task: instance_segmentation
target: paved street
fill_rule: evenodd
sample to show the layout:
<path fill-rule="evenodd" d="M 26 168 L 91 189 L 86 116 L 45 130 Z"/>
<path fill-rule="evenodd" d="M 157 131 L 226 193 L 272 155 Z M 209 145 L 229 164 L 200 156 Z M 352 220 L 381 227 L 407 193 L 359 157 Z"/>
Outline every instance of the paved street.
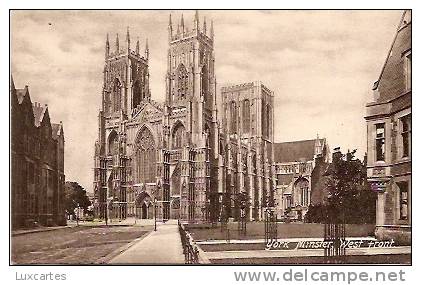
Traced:
<path fill-rule="evenodd" d="M 29 233 L 12 237 L 12 249 L 11 258 L 13 264 L 90 264 L 95 263 L 136 239 L 146 234 L 153 229 L 150 224 L 145 226 L 121 226 L 99 227 L 84 226 L 65 228 L 42 232 Z"/>
<path fill-rule="evenodd" d="M 169 221 L 164 224 L 159 224 L 156 232 L 153 231 L 144 238 L 137 242 L 132 246 L 121 254 L 109 261 L 109 263 L 116 264 L 158 264 L 156 263 L 165 264 L 184 264 L 185 261 L 178 228 L 177 221 Z"/>

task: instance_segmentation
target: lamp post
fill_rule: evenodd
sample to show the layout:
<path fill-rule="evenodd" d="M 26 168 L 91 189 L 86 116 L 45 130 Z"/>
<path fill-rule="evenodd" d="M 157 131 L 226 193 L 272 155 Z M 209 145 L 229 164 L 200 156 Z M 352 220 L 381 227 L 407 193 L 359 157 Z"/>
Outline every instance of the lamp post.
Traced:
<path fill-rule="evenodd" d="M 156 215 L 157 213 L 156 214 L 157 206 L 157 200 L 155 196 L 154 201 L 154 231 L 157 231 Z"/>
<path fill-rule="evenodd" d="M 77 226 L 79 226 L 79 217 L 80 207 L 78 202 L 77 204 L 77 211 L 76 216 Z"/>

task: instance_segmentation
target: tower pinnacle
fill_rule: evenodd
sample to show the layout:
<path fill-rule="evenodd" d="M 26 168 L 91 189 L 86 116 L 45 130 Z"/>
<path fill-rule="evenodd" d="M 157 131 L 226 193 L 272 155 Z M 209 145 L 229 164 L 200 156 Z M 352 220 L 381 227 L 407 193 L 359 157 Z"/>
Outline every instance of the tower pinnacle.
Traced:
<path fill-rule="evenodd" d="M 106 42 L 105 53 L 105 57 L 108 57 L 109 55 L 110 50 L 109 37 L 108 33 L 107 32 L 106 38 Z"/>
<path fill-rule="evenodd" d="M 148 42 L 148 38 L 146 38 L 145 51 L 145 55 L 146 59 L 149 59 L 149 49 Z"/>
<path fill-rule="evenodd" d="M 138 39 L 137 37 L 136 48 L 136 54 L 139 55 L 140 49 L 139 37 Z"/>
<path fill-rule="evenodd" d="M 117 32 L 116 38 L 116 42 L 115 46 L 116 48 L 116 52 L 119 53 L 119 36 Z"/>
<path fill-rule="evenodd" d="M 214 33 L 213 20 L 211 20 L 210 35 L 210 36 L 213 42 L 214 37 Z"/>
<path fill-rule="evenodd" d="M 172 18 L 170 13 L 169 18 L 168 31 L 168 35 L 169 43 L 172 39 L 172 34 L 173 30 L 172 23 Z"/>
<path fill-rule="evenodd" d="M 194 25 L 197 32 L 199 31 L 199 13 L 197 9 L 195 12 L 195 14 Z"/>
<path fill-rule="evenodd" d="M 130 50 L 130 38 L 129 27 L 127 27 L 126 39 L 127 49 Z"/>
<path fill-rule="evenodd" d="M 184 18 L 182 13 L 181 18 L 181 30 L 183 34 L 185 29 L 184 22 Z"/>
<path fill-rule="evenodd" d="M 206 18 L 205 16 L 204 21 L 203 28 L 203 32 L 206 36 L 207 31 Z"/>

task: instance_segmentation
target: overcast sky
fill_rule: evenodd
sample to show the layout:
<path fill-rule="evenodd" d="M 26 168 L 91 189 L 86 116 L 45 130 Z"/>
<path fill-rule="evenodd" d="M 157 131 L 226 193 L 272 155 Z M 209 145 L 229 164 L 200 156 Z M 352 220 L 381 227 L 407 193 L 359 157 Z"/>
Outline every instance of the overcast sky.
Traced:
<path fill-rule="evenodd" d="M 364 104 L 371 98 L 372 83 L 377 80 L 401 16 L 402 11 L 200 11 L 201 26 L 206 16 L 209 30 L 210 19 L 214 20 L 215 39 L 216 73 L 218 88 L 227 83 L 240 83 L 260 80 L 275 92 L 275 140 L 279 142 L 315 138 L 317 134 L 326 137 L 331 149 L 339 145 L 343 150 L 356 148 L 360 157 L 364 156 L 366 141 Z M 29 84 L 32 101 L 48 104 L 52 122 L 63 121 L 65 137 L 65 168 L 66 180 L 76 181 L 92 192 L 93 166 L 93 148 L 97 135 L 97 115 L 100 107 L 105 40 L 108 31 L 112 50 L 114 46 L 116 32 L 120 34 L 120 45 L 124 44 L 126 30 L 129 25 L 133 48 L 138 37 L 141 42 L 141 50 L 148 37 L 150 50 L 150 83 L 153 99 L 163 103 L 165 92 L 164 74 L 166 70 L 168 11 L 13 11 L 11 19 L 11 55 L 12 71 L 17 89 Z M 175 26 L 183 12 L 186 25 L 192 25 L 195 11 L 171 11 Z"/>

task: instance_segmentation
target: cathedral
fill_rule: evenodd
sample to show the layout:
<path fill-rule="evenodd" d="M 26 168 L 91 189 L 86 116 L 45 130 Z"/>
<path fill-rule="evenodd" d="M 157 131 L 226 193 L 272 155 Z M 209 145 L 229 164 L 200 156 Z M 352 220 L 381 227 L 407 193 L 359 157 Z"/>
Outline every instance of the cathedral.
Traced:
<path fill-rule="evenodd" d="M 129 29 L 122 46 L 117 35 L 114 48 L 110 48 L 108 35 L 105 47 L 104 83 L 102 93 L 102 106 L 98 116 L 98 138 L 95 143 L 94 176 L 95 210 L 97 217 L 123 219 L 130 217 L 142 219 L 178 219 L 191 222 L 218 221 L 223 217 L 238 219 L 244 217 L 249 220 L 262 220 L 266 207 L 273 206 L 275 183 L 273 144 L 274 131 L 273 118 L 274 93 L 258 81 L 249 83 L 222 87 L 218 93 L 215 73 L 214 35 L 213 21 L 208 31 L 206 21 L 200 24 L 198 12 L 195 12 L 193 26 L 186 25 L 183 16 L 174 29 L 170 14 L 168 28 L 168 44 L 165 103 L 157 103 L 152 99 L 149 84 L 149 50 L 147 42 L 142 52 L 138 40 L 132 49 Z"/>

